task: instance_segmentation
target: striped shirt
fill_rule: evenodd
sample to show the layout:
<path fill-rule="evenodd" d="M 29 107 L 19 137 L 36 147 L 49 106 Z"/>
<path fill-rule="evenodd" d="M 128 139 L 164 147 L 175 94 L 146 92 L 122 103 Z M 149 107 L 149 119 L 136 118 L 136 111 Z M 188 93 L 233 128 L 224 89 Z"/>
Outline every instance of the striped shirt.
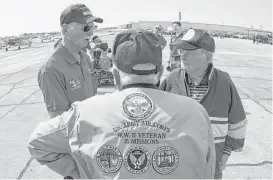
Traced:
<path fill-rule="evenodd" d="M 204 85 L 200 84 L 201 85 L 196 85 L 190 84 L 189 86 L 190 94 L 189 92 L 190 97 L 199 102 L 200 104 L 200 102 L 203 98 L 207 92 L 208 90 L 209 85 L 208 87 L 208 85 Z"/>
<path fill-rule="evenodd" d="M 207 93 L 209 88 L 208 82 L 209 76 L 210 73 L 212 68 L 212 64 L 209 64 L 208 67 L 207 71 L 204 76 L 200 83 L 197 85 L 193 83 L 191 79 L 189 74 L 186 73 L 186 83 L 188 84 L 189 90 L 189 97 L 190 97 L 195 100 L 199 102 L 200 103 L 201 101 Z"/>

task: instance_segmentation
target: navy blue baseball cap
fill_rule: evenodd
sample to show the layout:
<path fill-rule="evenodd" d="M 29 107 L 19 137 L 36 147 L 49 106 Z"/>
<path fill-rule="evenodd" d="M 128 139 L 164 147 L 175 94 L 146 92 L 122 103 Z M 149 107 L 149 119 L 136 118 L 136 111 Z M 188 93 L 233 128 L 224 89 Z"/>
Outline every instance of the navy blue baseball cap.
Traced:
<path fill-rule="evenodd" d="M 159 72 L 162 65 L 162 51 L 161 46 L 159 41 L 153 32 L 148 31 L 141 29 L 135 29 L 123 31 L 117 34 L 114 41 L 113 46 L 113 51 L 112 56 L 113 62 L 118 69 L 124 72 L 129 74 L 146 75 L 151 74 L 155 74 Z M 155 66 L 155 69 L 145 70 L 137 70 L 133 67 L 140 64 L 151 64 Z"/>
<path fill-rule="evenodd" d="M 103 21 L 103 19 L 98 17 L 93 16 L 93 15 L 89 8 L 84 4 L 72 4 L 63 10 L 60 17 L 60 23 L 61 27 L 63 24 L 68 24 L 72 22 L 76 22 L 81 24 L 85 24 L 95 21 L 93 22 L 102 23 Z"/>

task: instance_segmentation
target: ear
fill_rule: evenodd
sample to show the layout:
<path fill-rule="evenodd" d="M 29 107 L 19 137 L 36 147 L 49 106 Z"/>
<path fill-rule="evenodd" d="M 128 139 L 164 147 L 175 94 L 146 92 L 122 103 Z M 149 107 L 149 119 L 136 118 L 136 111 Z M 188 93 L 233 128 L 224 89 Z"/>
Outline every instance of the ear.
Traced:
<path fill-rule="evenodd" d="M 68 24 L 64 24 L 62 27 L 62 32 L 64 35 L 69 33 L 69 28 Z"/>

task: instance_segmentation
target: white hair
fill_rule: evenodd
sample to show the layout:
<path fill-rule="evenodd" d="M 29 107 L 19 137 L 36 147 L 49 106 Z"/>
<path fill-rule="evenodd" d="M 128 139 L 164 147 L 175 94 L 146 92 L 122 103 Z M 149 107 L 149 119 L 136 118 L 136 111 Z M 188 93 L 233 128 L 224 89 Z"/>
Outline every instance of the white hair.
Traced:
<path fill-rule="evenodd" d="M 121 87 L 128 85 L 141 83 L 150 84 L 156 85 L 160 79 L 162 74 L 163 74 L 164 69 L 163 66 L 161 68 L 159 72 L 157 72 L 157 74 L 142 75 L 130 74 L 126 73 L 120 70 L 114 65 L 113 65 L 112 69 L 112 73 L 115 69 L 119 74 L 119 81 Z M 155 65 L 151 64 L 138 64 L 140 65 L 136 65 L 132 68 L 135 70 L 151 70 L 156 68 Z"/>

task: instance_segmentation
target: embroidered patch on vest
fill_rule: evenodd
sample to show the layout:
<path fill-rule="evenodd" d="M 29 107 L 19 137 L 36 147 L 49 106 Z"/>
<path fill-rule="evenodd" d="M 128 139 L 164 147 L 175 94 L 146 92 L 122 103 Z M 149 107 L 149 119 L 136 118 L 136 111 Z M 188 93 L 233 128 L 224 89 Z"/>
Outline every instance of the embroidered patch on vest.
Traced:
<path fill-rule="evenodd" d="M 168 146 L 164 146 L 159 148 L 154 152 L 154 153 L 152 157 L 152 164 L 155 171 L 161 174 L 168 174 L 172 172 L 177 168 L 179 161 L 179 157 L 177 151 L 173 148 Z"/>
<path fill-rule="evenodd" d="M 146 94 L 142 93 L 132 93 L 125 98 L 123 102 L 123 109 L 125 113 L 130 119 L 135 120 L 140 120 L 144 119 L 148 117 L 152 114 L 153 109 L 153 105 L 152 101 Z"/>
<path fill-rule="evenodd" d="M 99 149 L 96 155 L 96 160 L 98 165 L 101 169 L 103 171 L 107 173 L 112 173 L 117 172 L 120 168 L 122 164 L 122 155 L 120 151 L 115 147 L 111 145 L 105 145 Z"/>
<path fill-rule="evenodd" d="M 147 149 L 143 148 L 144 147 L 134 146 L 136 147 L 131 147 L 126 153 L 124 157 L 124 165 L 126 169 L 130 172 L 134 174 L 140 174 L 146 172 L 149 168 L 151 164 L 151 156 Z"/>

